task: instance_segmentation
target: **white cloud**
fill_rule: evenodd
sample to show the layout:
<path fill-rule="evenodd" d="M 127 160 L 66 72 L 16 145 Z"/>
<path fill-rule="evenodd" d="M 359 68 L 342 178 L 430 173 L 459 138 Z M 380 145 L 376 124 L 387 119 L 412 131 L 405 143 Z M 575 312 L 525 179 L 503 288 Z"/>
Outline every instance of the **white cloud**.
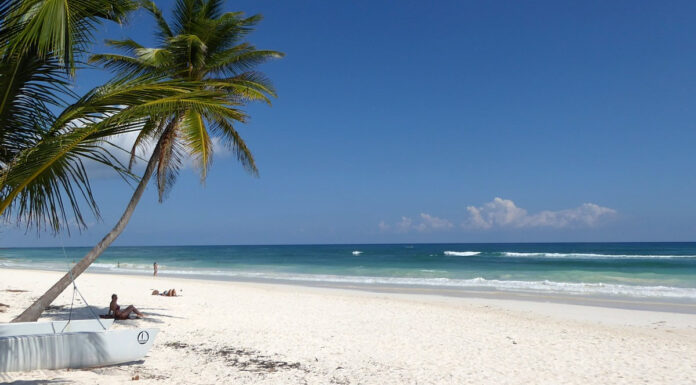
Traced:
<path fill-rule="evenodd" d="M 419 231 L 425 231 L 430 229 L 435 230 L 439 230 L 452 228 L 453 224 L 448 220 L 436 217 L 430 215 L 425 213 L 420 213 L 421 221 L 422 221 L 419 225 Z"/>
<path fill-rule="evenodd" d="M 402 217 L 400 221 L 395 225 L 396 230 L 399 232 L 406 232 L 410 230 L 413 222 L 412 219 L 406 217 Z"/>
<path fill-rule="evenodd" d="M 426 232 L 450 229 L 455 226 L 449 221 L 445 219 L 436 217 L 426 213 L 421 213 L 419 217 L 416 221 L 408 217 L 402 216 L 401 219 L 392 226 L 383 221 L 381 221 L 378 225 L 381 231 L 388 231 L 393 228 L 395 232 L 403 233 L 411 231 Z"/>
<path fill-rule="evenodd" d="M 546 210 L 534 214 L 530 214 L 524 209 L 517 206 L 513 201 L 497 197 L 479 207 L 467 206 L 468 218 L 462 225 L 464 229 L 527 228 L 565 228 L 594 227 L 616 214 L 616 210 L 591 203 L 585 203 L 575 208 L 554 211 Z M 421 213 L 415 220 L 409 217 L 403 216 L 398 222 L 391 224 L 384 221 L 379 222 L 378 227 L 382 232 L 393 231 L 399 233 L 404 233 L 412 231 L 423 232 L 442 231 L 449 230 L 454 227 L 453 223 L 447 219 L 436 217 L 426 213 Z"/>
<path fill-rule="evenodd" d="M 138 131 L 116 135 L 108 138 L 109 143 L 127 151 L 120 150 L 111 145 L 103 144 L 121 163 L 127 166 L 130 160 L 130 152 L 138 135 Z M 143 172 L 146 165 L 154 149 L 155 140 L 147 140 L 136 152 L 137 156 L 134 167 L 134 173 L 137 175 Z M 90 177 L 113 177 L 117 175 L 112 169 L 100 163 L 90 160 L 85 160 L 84 163 Z M 231 153 L 229 149 L 222 144 L 219 137 L 211 137 L 212 145 L 214 156 L 226 156 Z M 186 154 L 182 161 L 182 168 L 195 168 L 195 160 Z"/>
<path fill-rule="evenodd" d="M 571 227 L 590 227 L 594 226 L 604 219 L 613 215 L 617 212 L 610 208 L 603 207 L 593 203 L 586 203 L 576 208 L 554 211 L 544 211 L 534 214 L 528 214 L 526 210 L 517 206 L 513 201 L 496 197 L 493 201 L 486 203 L 481 207 L 468 206 L 469 219 L 462 226 L 466 228 L 488 229 L 495 228 L 515 228 L 548 227 L 558 228 Z"/>

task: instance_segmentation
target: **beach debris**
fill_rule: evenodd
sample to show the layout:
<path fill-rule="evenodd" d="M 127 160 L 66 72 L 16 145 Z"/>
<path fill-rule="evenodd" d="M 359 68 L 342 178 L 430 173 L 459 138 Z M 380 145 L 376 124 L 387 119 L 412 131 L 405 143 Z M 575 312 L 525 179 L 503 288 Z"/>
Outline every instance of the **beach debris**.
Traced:
<path fill-rule="evenodd" d="M 347 377 L 343 376 L 340 377 L 334 376 L 330 379 L 330 384 L 343 385 L 348 385 L 350 384 L 350 380 Z"/>
<path fill-rule="evenodd" d="M 166 343 L 163 345 L 175 349 L 185 349 L 194 352 L 221 358 L 230 366 L 239 368 L 240 370 L 258 373 L 268 373 L 275 372 L 279 370 L 290 370 L 295 369 L 310 372 L 298 362 L 290 362 L 273 359 L 272 357 L 259 354 L 259 352 L 242 348 L 227 347 L 217 348 L 198 348 L 182 342 L 175 341 Z"/>
<path fill-rule="evenodd" d="M 15 289 L 6 289 L 3 291 L 7 292 L 16 293 L 28 292 L 27 290 Z"/>
<path fill-rule="evenodd" d="M 167 348 L 168 347 L 176 349 L 185 349 L 189 347 L 189 345 L 181 342 L 175 341 L 173 342 L 168 342 L 164 344 Z"/>
<path fill-rule="evenodd" d="M 133 382 L 134 381 L 138 381 L 140 379 L 139 375 L 136 374 L 136 375 L 132 377 Z"/>

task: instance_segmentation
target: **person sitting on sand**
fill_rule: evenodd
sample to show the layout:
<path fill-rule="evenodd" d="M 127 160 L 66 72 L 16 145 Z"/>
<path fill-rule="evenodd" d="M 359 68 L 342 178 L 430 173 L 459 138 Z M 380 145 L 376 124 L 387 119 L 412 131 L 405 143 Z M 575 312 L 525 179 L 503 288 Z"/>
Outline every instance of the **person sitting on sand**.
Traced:
<path fill-rule="evenodd" d="M 115 319 L 123 320 L 128 319 L 131 313 L 135 313 L 138 318 L 143 318 L 144 314 L 137 310 L 133 305 L 129 305 L 129 306 L 122 310 L 121 310 L 119 305 L 117 303 L 118 296 L 115 294 L 112 295 L 112 300 L 109 307 L 109 311 L 107 315 L 111 315 L 113 313 Z"/>
<path fill-rule="evenodd" d="M 157 291 L 159 290 L 154 290 L 152 293 L 152 295 L 168 296 L 173 297 L 173 296 L 177 296 L 176 290 L 174 289 L 170 289 L 162 292 Z"/>

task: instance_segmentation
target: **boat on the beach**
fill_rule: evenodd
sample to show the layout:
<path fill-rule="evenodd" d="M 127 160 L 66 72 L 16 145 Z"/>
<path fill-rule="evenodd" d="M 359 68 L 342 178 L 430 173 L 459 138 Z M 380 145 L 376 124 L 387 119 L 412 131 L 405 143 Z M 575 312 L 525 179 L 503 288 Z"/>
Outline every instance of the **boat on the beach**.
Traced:
<path fill-rule="evenodd" d="M 58 332 L 54 333 L 6 336 L 0 337 L 0 372 L 8 372 L 27 371 L 41 369 L 73 369 L 104 366 L 141 361 L 151 348 L 159 329 L 150 328 L 146 329 L 134 329 Z"/>
<path fill-rule="evenodd" d="M 73 320 L 37 322 L 28 322 L 6 323 L 0 324 L 0 337 L 10 336 L 31 335 L 46 334 L 66 332 L 80 332 L 99 331 L 108 329 L 113 325 L 114 319 L 86 319 L 84 320 Z"/>

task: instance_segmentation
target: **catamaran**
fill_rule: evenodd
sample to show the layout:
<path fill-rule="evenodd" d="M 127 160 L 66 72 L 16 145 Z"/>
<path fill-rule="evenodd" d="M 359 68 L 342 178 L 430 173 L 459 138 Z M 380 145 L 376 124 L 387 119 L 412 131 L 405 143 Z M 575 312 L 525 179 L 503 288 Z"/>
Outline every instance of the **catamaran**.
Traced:
<path fill-rule="evenodd" d="M 64 332 L 7 336 L 0 337 L 0 372 L 10 372 L 46 369 L 84 368 L 128 363 L 142 360 L 151 348 L 159 329 L 144 328 L 142 329 L 130 329 Z"/>
<path fill-rule="evenodd" d="M 73 281 L 74 292 L 80 295 L 95 319 L 58 321 L 0 324 L 0 373 L 7 372 L 29 371 L 40 369 L 73 369 L 104 366 L 141 361 L 149 351 L 159 330 L 154 328 L 122 329 L 112 330 L 113 319 L 100 319 L 92 310 Z M 72 317 L 72 303 L 69 316 Z M 73 304 L 75 298 L 73 293 Z"/>

